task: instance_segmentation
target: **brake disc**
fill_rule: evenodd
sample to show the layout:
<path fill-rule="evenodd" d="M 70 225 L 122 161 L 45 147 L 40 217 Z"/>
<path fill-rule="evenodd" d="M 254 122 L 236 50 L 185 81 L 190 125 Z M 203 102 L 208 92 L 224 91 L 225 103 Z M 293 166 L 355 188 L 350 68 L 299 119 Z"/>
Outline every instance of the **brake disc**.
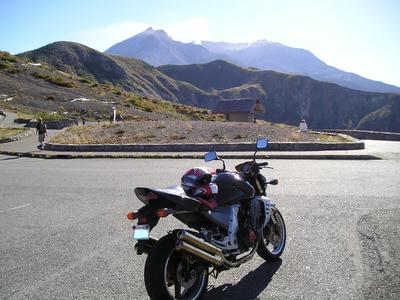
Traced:
<path fill-rule="evenodd" d="M 177 268 L 177 275 L 176 277 L 180 285 L 185 288 L 190 288 L 195 282 L 197 273 L 195 269 L 193 269 L 187 270 L 182 264 L 180 262 Z"/>

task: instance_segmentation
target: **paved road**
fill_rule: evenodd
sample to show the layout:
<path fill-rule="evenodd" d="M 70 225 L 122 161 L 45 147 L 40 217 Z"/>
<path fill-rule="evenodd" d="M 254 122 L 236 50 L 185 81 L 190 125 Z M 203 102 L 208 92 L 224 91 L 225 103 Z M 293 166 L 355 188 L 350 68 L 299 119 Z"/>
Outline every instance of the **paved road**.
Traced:
<path fill-rule="evenodd" d="M 147 299 L 143 278 L 144 257 L 134 254 L 130 233 L 131 223 L 124 217 L 127 211 L 140 206 L 133 193 L 134 186 L 166 186 L 177 182 L 184 171 L 190 167 L 204 164 L 198 160 L 46 160 L 0 156 L 0 299 L 31 299 L 102 298 Z M 375 161 L 342 161 L 276 160 L 269 163 L 276 168 L 266 173 L 280 178 L 280 185 L 270 188 L 270 196 L 276 199 L 286 221 L 288 233 L 287 247 L 281 261 L 266 264 L 258 257 L 237 269 L 222 273 L 217 280 L 211 280 L 206 299 L 357 299 L 372 298 L 398 299 L 400 295 L 400 198 L 400 161 L 387 160 Z M 153 232 L 158 237 L 179 223 L 172 218 L 167 218 Z M 227 165 L 231 168 L 239 161 L 228 160 Z"/>

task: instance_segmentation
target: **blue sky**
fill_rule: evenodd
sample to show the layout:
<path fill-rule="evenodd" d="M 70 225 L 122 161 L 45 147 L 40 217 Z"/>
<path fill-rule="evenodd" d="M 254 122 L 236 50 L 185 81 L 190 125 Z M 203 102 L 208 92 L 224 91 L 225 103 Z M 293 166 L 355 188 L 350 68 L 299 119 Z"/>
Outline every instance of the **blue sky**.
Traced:
<path fill-rule="evenodd" d="M 0 0 L 0 48 L 13 54 L 37 48 L 54 41 L 65 40 L 80 42 L 98 50 L 103 51 L 115 43 L 131 36 L 151 26 L 155 29 L 165 29 L 173 39 L 189 42 L 193 41 L 206 40 L 236 42 L 247 42 L 259 39 L 265 39 L 291 46 L 309 50 L 326 63 L 346 71 L 354 72 L 368 78 L 382 81 L 400 86 L 400 1 L 394 0 L 297 0 L 263 0 L 230 1 L 188 0 L 152 0 L 140 1 L 116 0 L 112 1 L 98 0 L 79 1 L 49 0 Z"/>

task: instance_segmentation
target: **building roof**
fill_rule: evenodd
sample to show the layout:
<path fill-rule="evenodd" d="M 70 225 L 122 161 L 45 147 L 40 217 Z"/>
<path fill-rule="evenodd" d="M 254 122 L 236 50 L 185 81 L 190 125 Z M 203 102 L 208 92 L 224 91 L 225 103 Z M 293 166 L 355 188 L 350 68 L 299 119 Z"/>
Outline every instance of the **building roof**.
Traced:
<path fill-rule="evenodd" d="M 214 110 L 215 113 L 235 113 L 233 112 L 240 113 L 249 113 L 264 112 L 264 108 L 260 101 L 255 99 L 249 99 L 245 98 L 247 99 L 227 99 L 219 100 Z"/>

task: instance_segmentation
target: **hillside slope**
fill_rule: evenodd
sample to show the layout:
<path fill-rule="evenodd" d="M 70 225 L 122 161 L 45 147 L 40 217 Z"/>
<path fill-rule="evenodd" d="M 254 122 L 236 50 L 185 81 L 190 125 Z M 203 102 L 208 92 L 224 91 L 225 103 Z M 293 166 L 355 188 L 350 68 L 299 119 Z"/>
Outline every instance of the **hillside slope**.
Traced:
<path fill-rule="evenodd" d="M 365 92 L 353 90 L 329 83 L 317 81 L 305 76 L 291 75 L 269 71 L 262 71 L 240 67 L 220 60 L 205 64 L 183 65 L 169 65 L 156 68 L 140 60 L 109 55 L 102 53 L 79 44 L 67 42 L 57 42 L 27 53 L 20 54 L 22 58 L 28 58 L 40 63 L 44 63 L 62 70 L 67 71 L 92 82 L 105 86 L 110 85 L 123 92 L 131 92 L 143 96 L 168 100 L 203 108 L 213 109 L 218 99 L 225 98 L 259 98 L 267 110 L 261 117 L 269 121 L 297 125 L 301 118 L 306 118 L 310 128 L 356 128 L 364 117 L 382 108 L 392 99 L 399 99 L 390 94 Z M 372 123 L 371 127 L 380 128 L 379 119 L 377 124 Z M 398 111 L 393 111 L 394 117 L 398 115 Z M 398 129 L 390 128 L 391 132 Z M 389 110 L 396 106 L 389 106 Z"/>
<path fill-rule="evenodd" d="M 306 118 L 309 125 L 313 128 L 353 128 L 357 127 L 361 119 L 386 105 L 390 101 L 400 101 L 398 97 L 383 93 L 373 93 L 358 91 L 342 87 L 338 85 L 314 80 L 308 77 L 283 74 L 271 71 L 260 71 L 242 68 L 223 61 L 216 61 L 202 65 L 172 66 L 162 66 L 158 69 L 174 79 L 182 81 L 184 80 L 204 90 L 216 92 L 224 98 L 237 98 L 244 97 L 259 98 L 267 109 L 263 116 L 266 120 L 296 125 L 301 118 Z M 394 115 L 400 117 L 399 112 L 393 111 Z M 379 129 L 379 123 L 371 126 Z M 391 131 L 398 130 L 391 127 Z"/>
<path fill-rule="evenodd" d="M 155 96 L 141 96 L 136 93 L 128 91 L 119 85 L 114 85 L 107 81 L 100 82 L 95 79 L 95 74 L 85 73 L 85 77 L 78 75 L 74 72 L 76 65 L 61 64 L 62 71 L 44 62 L 45 58 L 39 62 L 33 62 L 25 56 L 14 56 L 0 50 L 0 109 L 6 109 L 22 111 L 31 115 L 38 113 L 47 113 L 49 118 L 63 118 L 67 117 L 78 118 L 82 116 L 89 118 L 99 117 L 108 119 L 112 111 L 112 107 L 116 106 L 118 114 L 122 114 L 129 119 L 166 119 L 170 118 L 184 120 L 220 120 L 219 116 L 212 114 L 206 110 L 162 100 Z M 190 90 L 190 83 L 178 83 L 176 88 L 188 86 L 187 90 Z M 125 78 L 130 78 L 129 68 L 124 69 Z M 130 90 L 139 89 L 132 86 Z M 161 78 L 167 76 L 160 73 Z M 104 80 L 108 78 L 100 74 Z M 178 93 L 183 93 L 181 88 Z M 68 58 L 67 52 L 64 56 Z M 144 63 L 144 68 L 148 65 Z M 147 88 L 143 84 L 143 89 Z M 76 63 L 80 63 L 79 59 Z"/>
<path fill-rule="evenodd" d="M 136 93 L 140 95 L 152 97 L 189 104 L 203 104 L 199 106 L 206 106 L 211 105 L 216 96 L 211 93 L 207 93 L 188 83 L 176 81 L 145 62 L 135 59 L 117 56 L 108 55 L 77 43 L 67 42 L 56 42 L 34 50 L 19 55 L 39 63 L 45 63 L 65 72 L 71 72 L 101 83 L 111 83 L 127 91 Z"/>
<path fill-rule="evenodd" d="M 358 124 L 357 129 L 364 130 L 374 130 L 387 132 L 392 131 L 396 132 L 400 132 L 400 101 L 399 97 L 393 97 L 388 103 L 381 108 L 365 116 Z"/>
<path fill-rule="evenodd" d="M 369 79 L 353 73 L 344 71 L 328 65 L 309 51 L 304 49 L 290 47 L 279 43 L 272 42 L 265 40 L 260 40 L 252 43 L 242 44 L 214 42 L 204 41 L 200 44 L 210 51 L 227 57 L 229 61 L 242 66 L 257 68 L 263 70 L 271 70 L 286 73 L 304 75 L 317 80 L 335 83 L 348 88 L 365 91 L 376 92 L 400 93 L 400 87 Z"/>

